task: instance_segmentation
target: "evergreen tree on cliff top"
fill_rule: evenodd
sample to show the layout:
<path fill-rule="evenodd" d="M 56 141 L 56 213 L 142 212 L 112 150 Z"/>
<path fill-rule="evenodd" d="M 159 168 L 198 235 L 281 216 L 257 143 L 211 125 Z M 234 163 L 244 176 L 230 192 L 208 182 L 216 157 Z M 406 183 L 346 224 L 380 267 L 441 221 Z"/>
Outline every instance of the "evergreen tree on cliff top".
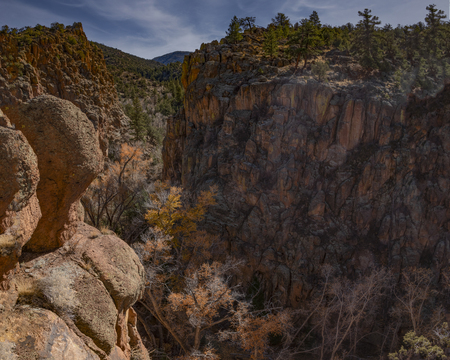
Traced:
<path fill-rule="evenodd" d="M 243 39 L 242 30 L 240 26 L 240 21 L 235 15 L 232 19 L 228 29 L 226 33 L 227 35 L 227 40 L 232 43 L 236 43 L 239 41 Z"/>
<path fill-rule="evenodd" d="M 287 43 L 289 46 L 287 52 L 296 59 L 296 63 L 295 67 L 297 70 L 300 60 L 304 61 L 303 69 L 307 66 L 307 62 L 312 56 L 317 55 L 320 51 L 318 48 L 324 44 L 320 35 L 319 28 L 315 26 L 311 20 L 307 19 L 302 19 L 298 28 L 295 32 L 290 38 Z"/>
<path fill-rule="evenodd" d="M 276 18 L 272 18 L 272 24 L 278 27 L 278 26 L 282 27 L 287 26 L 291 26 L 290 19 L 286 15 L 282 13 L 278 13 L 275 17 Z"/>
<path fill-rule="evenodd" d="M 371 15 L 371 10 L 365 8 L 364 12 L 358 11 L 358 15 L 364 19 L 361 19 L 356 26 L 356 30 L 354 33 L 353 46 L 353 50 L 357 55 L 362 66 L 367 69 L 374 69 L 379 67 L 379 40 L 376 32 L 377 28 L 377 25 L 382 24 L 378 17 Z"/>
<path fill-rule="evenodd" d="M 264 36 L 263 49 L 265 54 L 269 56 L 272 59 L 278 55 L 278 42 L 277 35 L 276 33 L 273 25 L 269 25 L 268 29 Z"/>
<path fill-rule="evenodd" d="M 250 32 L 252 32 L 254 27 L 255 27 L 255 17 L 244 17 L 246 18 L 241 18 L 239 19 L 239 23 L 243 28 L 245 30 L 250 30 Z"/>
<path fill-rule="evenodd" d="M 426 40 L 427 46 L 431 53 L 436 57 L 438 48 L 440 43 L 443 36 L 443 27 L 442 20 L 446 17 L 443 11 L 436 9 L 436 5 L 433 4 L 426 7 L 426 10 L 428 10 L 428 13 L 425 19 L 427 26 Z"/>
<path fill-rule="evenodd" d="M 321 26 L 321 24 L 318 13 L 315 11 L 313 11 L 310 16 L 309 19 L 313 24 L 315 26 L 320 28 Z"/>

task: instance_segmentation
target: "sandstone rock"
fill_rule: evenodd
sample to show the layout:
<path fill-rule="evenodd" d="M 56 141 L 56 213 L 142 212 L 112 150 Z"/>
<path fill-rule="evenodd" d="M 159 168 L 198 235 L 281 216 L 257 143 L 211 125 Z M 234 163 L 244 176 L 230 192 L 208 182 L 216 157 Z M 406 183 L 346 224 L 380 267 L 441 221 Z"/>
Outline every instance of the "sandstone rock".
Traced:
<path fill-rule="evenodd" d="M 4 170 L 0 179 L 0 217 L 4 216 L 6 211 L 19 211 L 27 205 L 30 198 L 35 194 L 39 179 L 38 165 L 36 156 L 24 135 L 19 131 L 4 127 L 0 127 L 0 151 L 2 155 L 0 159 L 0 167 Z"/>
<path fill-rule="evenodd" d="M 74 323 L 81 332 L 93 340 L 96 345 L 106 353 L 110 353 L 116 342 L 116 337 L 115 327 L 118 314 L 110 295 L 99 280 L 77 265 L 69 261 L 60 262 L 64 259 L 58 259 L 51 256 L 47 256 L 40 259 L 38 264 L 34 262 L 25 263 L 30 270 L 28 274 L 32 274 L 35 283 L 36 291 L 44 297 L 57 314 L 66 314 L 73 319 Z M 60 264 L 54 265 L 59 260 Z"/>
<path fill-rule="evenodd" d="M 80 223 L 74 236 L 62 247 L 55 251 L 36 258 L 30 253 L 25 254 L 20 268 L 9 274 L 9 291 L 0 292 L 0 302 L 7 311 L 13 311 L 15 303 L 32 305 L 44 301 L 47 307 L 64 320 L 75 333 L 85 342 L 89 349 L 102 358 L 111 354 L 112 358 L 130 359 L 132 349 L 143 347 L 142 342 L 136 328 L 136 317 L 129 317 L 130 308 L 142 294 L 145 281 L 142 265 L 138 262 L 137 256 L 121 239 L 111 236 L 98 236 L 98 230 Z M 127 283 L 118 282 L 116 278 L 121 279 Z M 85 234 L 90 234 L 92 238 L 86 238 Z M 100 244 L 99 249 L 96 249 L 96 244 Z M 146 359 L 144 351 L 142 359 Z"/>
<path fill-rule="evenodd" d="M 120 348 L 128 354 L 131 350 L 128 341 L 128 333 L 127 312 L 131 311 L 131 307 L 143 294 L 145 283 L 145 274 L 144 269 L 135 252 L 122 240 L 114 236 L 109 235 L 107 236 L 102 236 L 91 239 L 85 237 L 77 238 L 75 245 L 74 250 L 77 255 L 96 275 L 104 285 L 108 291 L 114 302 L 118 312 L 118 316 L 116 321 L 117 343 Z M 83 226 L 85 232 L 87 229 L 85 224 Z"/>
<path fill-rule="evenodd" d="M 12 311 L 5 313 L 0 316 L 0 353 L 5 360 L 39 359 L 66 359 L 99 360 L 98 356 L 90 350 L 62 320 L 50 311 L 42 309 L 37 309 L 26 306 L 19 306 Z"/>
<path fill-rule="evenodd" d="M 373 266 L 386 265 L 398 270 L 407 265 L 433 266 L 436 271 L 448 264 L 447 250 L 450 243 L 448 220 L 450 201 L 450 166 L 450 85 L 434 98 L 422 100 L 412 97 L 407 101 L 382 100 L 366 91 L 365 84 L 352 84 L 346 87 L 309 80 L 286 69 L 264 65 L 264 60 L 253 60 L 253 70 L 243 59 L 244 45 L 235 49 L 225 45 L 210 46 L 210 52 L 218 52 L 221 62 L 213 72 L 207 50 L 208 46 L 186 57 L 183 67 L 183 78 L 186 89 L 184 109 L 168 121 L 163 153 L 163 178 L 182 183 L 190 191 L 197 192 L 215 184 L 219 187 L 218 204 L 208 215 L 206 227 L 225 242 L 232 255 L 245 257 L 251 268 L 240 280 L 247 281 L 255 274 L 260 274 L 268 296 L 279 294 L 287 304 L 297 306 L 312 288 L 307 279 L 326 261 L 348 275 L 357 274 Z M 259 79 L 261 70 L 268 81 L 262 83 Z"/>
<path fill-rule="evenodd" d="M 135 252 L 122 240 L 114 236 L 109 235 L 92 239 L 84 238 L 79 240 L 76 244 L 74 249 L 83 261 L 91 266 L 98 277 L 103 283 L 112 297 L 119 312 L 129 308 L 133 304 L 142 296 L 145 285 L 145 271 Z"/>
<path fill-rule="evenodd" d="M 14 125 L 24 133 L 37 156 L 41 180 L 37 188 L 37 196 L 40 202 L 42 217 L 27 247 L 34 251 L 45 251 L 57 248 L 70 238 L 74 232 L 73 223 L 78 220 L 77 215 L 78 202 L 83 192 L 101 170 L 103 165 L 103 159 L 94 127 L 80 109 L 69 102 L 47 95 L 43 95 L 17 106 L 6 111 Z"/>
<path fill-rule="evenodd" d="M 13 122 L 1 113 L 0 120 L 6 127 L 0 125 L 0 170 L 3 175 L 0 182 L 0 359 L 37 359 L 130 360 L 133 354 L 135 359 L 150 360 L 135 325 L 130 308 L 142 294 L 145 281 L 143 268 L 136 255 L 123 241 L 112 235 L 105 236 L 99 231 L 81 222 L 79 197 L 101 169 L 103 160 L 94 126 L 77 107 L 68 101 L 45 95 L 6 109 Z M 24 243 L 29 245 L 22 251 Z"/>
<path fill-rule="evenodd" d="M 36 156 L 28 142 L 21 132 L 8 128 L 0 127 L 0 167 L 2 174 L 0 181 L 0 278 L 17 263 L 22 247 L 28 242 L 38 223 L 41 213 L 36 195 L 36 190 L 39 180 L 38 164 Z M 7 119 L 4 115 L 0 113 L 0 117 Z"/>

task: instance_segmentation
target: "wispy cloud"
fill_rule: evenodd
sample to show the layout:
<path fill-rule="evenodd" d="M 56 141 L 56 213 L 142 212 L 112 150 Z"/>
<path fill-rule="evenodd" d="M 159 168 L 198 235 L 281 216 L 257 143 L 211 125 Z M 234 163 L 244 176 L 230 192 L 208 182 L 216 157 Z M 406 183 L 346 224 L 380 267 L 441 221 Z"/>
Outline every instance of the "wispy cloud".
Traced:
<path fill-rule="evenodd" d="M 199 47 L 201 43 L 224 37 L 232 16 L 255 16 L 257 25 L 266 26 L 278 12 L 283 12 L 294 22 L 310 15 L 314 9 L 318 12 L 322 23 L 341 25 L 348 22 L 357 23 L 360 19 L 357 11 L 368 7 L 384 23 L 399 24 L 409 24 L 424 20 L 426 13 L 425 8 L 429 2 L 435 3 L 439 9 L 448 10 L 448 0 L 394 0 L 349 0 L 339 2 L 335 0 L 283 0 L 276 2 L 268 0 L 90 0 L 3 0 L 0 12 L 0 25 L 6 24 L 12 27 L 34 26 L 37 22 L 48 26 L 51 22 L 71 23 L 81 21 L 89 39 L 106 44 L 145 58 L 151 58 L 177 50 L 193 50 Z"/>
<path fill-rule="evenodd" d="M 69 19 L 65 16 L 56 14 L 50 9 L 39 7 L 37 3 L 35 5 L 23 3 L 19 1 L 6 1 L 1 4 L 0 19 L 0 25 L 6 25 L 19 28 L 26 26 L 33 26 L 39 23 L 43 25 L 49 25 L 54 22 L 69 23 Z"/>
<path fill-rule="evenodd" d="M 126 2 L 119 0 L 98 0 L 94 2 L 85 0 L 84 5 L 92 11 L 111 22 L 124 22 L 133 23 L 136 28 L 136 33 L 129 32 L 122 34 L 116 32 L 114 37 L 107 38 L 104 34 L 102 37 L 108 45 L 112 44 L 113 46 L 140 56 L 151 58 L 176 50 L 193 50 L 201 44 L 201 42 L 209 41 L 208 35 L 197 31 L 194 24 L 189 24 L 189 20 L 180 13 L 170 13 L 165 9 L 158 5 L 158 2 L 154 0 L 130 0 Z"/>

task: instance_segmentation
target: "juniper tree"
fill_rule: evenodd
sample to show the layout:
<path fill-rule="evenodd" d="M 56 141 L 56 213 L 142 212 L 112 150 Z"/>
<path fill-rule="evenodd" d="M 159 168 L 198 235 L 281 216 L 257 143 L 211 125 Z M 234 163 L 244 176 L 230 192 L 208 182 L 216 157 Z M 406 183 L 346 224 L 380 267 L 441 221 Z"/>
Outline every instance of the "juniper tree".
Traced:
<path fill-rule="evenodd" d="M 242 31 L 239 20 L 236 16 L 234 16 L 231 21 L 228 29 L 226 33 L 227 35 L 227 39 L 232 43 L 236 43 L 241 40 L 243 39 Z"/>
<path fill-rule="evenodd" d="M 365 8 L 364 12 L 358 11 L 358 15 L 364 19 L 361 19 L 356 26 L 356 30 L 354 33 L 353 50 L 357 55 L 362 66 L 369 69 L 372 68 L 377 68 L 379 65 L 379 41 L 376 33 L 377 27 L 381 22 L 377 16 L 371 15 L 371 10 Z"/>

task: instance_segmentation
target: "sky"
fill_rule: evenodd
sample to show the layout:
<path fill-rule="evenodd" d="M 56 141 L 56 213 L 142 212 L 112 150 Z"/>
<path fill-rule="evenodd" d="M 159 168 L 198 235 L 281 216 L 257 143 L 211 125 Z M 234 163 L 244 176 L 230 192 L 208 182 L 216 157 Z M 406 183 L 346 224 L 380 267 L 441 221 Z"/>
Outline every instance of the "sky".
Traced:
<path fill-rule="evenodd" d="M 368 8 L 384 23 L 395 25 L 400 24 L 405 25 L 423 21 L 427 13 L 426 6 L 433 3 L 448 16 L 449 0 L 277 0 L 118 0 L 0 0 L 0 27 L 4 25 L 19 28 L 39 24 L 48 26 L 55 21 L 69 26 L 75 22 L 82 22 L 84 31 L 89 39 L 147 59 L 151 59 L 175 51 L 193 51 L 199 48 L 201 44 L 225 37 L 231 18 L 235 15 L 239 17 L 255 16 L 257 25 L 266 26 L 279 11 L 286 14 L 293 23 L 309 16 L 313 10 L 318 12 L 322 24 L 337 26 L 350 22 L 355 24 L 359 21 L 358 12 Z"/>

